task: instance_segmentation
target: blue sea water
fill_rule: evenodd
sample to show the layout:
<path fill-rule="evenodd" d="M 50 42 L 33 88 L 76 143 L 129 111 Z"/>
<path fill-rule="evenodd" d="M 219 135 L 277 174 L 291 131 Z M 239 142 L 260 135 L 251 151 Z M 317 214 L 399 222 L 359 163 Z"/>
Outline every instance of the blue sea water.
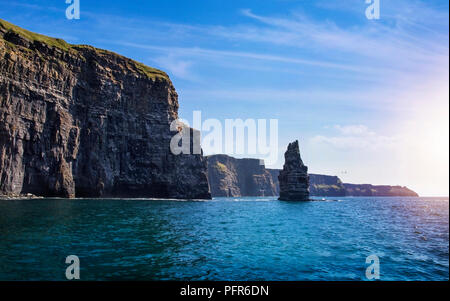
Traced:
<path fill-rule="evenodd" d="M 375 253 L 380 259 L 380 280 L 449 280 L 449 198 L 342 198 L 338 201 L 304 202 L 284 202 L 262 197 L 256 198 L 218 198 L 211 201 L 111 200 L 69 200 L 53 199 L 31 200 L 0 200 L 0 280 L 65 280 L 66 260 L 67 255 L 76 255 L 80 258 L 81 280 L 365 280 L 366 257 Z"/>

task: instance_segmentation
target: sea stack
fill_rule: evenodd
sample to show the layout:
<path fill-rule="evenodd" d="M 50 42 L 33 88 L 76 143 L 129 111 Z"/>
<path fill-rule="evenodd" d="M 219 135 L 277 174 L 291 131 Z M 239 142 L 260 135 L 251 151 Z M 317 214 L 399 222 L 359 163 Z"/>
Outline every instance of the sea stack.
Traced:
<path fill-rule="evenodd" d="M 285 163 L 282 170 L 279 175 L 280 196 L 278 200 L 291 201 L 309 201 L 309 183 L 308 168 L 303 163 L 300 155 L 298 139 L 294 142 L 290 143 L 285 154 Z"/>

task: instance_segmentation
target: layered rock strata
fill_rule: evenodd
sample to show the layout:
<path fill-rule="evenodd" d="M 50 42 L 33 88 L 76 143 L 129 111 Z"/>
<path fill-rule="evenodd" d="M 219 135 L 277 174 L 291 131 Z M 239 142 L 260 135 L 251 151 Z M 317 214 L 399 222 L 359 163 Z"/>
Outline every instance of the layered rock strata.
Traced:
<path fill-rule="evenodd" d="M 211 197 L 207 180 L 207 161 L 202 155 L 173 155 L 170 150 L 170 141 L 174 133 L 170 129 L 171 122 L 178 118 L 178 96 L 169 78 L 165 73 L 114 53 L 89 46 L 68 44 L 64 41 L 29 32 L 0 19 L 0 194 L 9 195 L 31 194 L 52 197 L 140 197 L 206 199 Z"/>
<path fill-rule="evenodd" d="M 222 197 L 257 196 L 272 196 L 276 195 L 276 185 L 273 183 L 271 174 L 258 159 L 238 159 L 225 155 L 208 156 L 208 178 L 213 196 Z"/>

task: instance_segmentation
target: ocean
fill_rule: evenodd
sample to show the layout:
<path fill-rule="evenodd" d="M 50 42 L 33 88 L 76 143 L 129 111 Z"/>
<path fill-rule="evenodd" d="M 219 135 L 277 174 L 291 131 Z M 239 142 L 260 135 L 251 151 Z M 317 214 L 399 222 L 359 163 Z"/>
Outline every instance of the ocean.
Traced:
<path fill-rule="evenodd" d="M 367 257 L 375 254 L 379 259 L 380 280 L 449 280 L 449 198 L 362 197 L 354 198 L 331 198 L 336 201 L 304 202 L 283 202 L 271 197 L 246 197 L 242 198 L 219 198 L 209 201 L 180 201 L 111 199 L 91 200 L 87 199 L 65 200 L 60 199 L 0 200 L 0 280 L 66 280 L 66 256 L 75 255 L 80 259 L 80 280 L 358 280 L 366 280 Z"/>

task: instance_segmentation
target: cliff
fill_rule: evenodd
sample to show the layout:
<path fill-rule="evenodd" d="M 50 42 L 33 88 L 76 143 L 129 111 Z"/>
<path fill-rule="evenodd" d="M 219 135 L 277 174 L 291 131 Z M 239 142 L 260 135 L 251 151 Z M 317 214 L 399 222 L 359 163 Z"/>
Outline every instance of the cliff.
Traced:
<path fill-rule="evenodd" d="M 290 201 L 309 201 L 309 182 L 308 169 L 303 162 L 300 155 L 298 139 L 297 140 L 289 144 L 284 156 L 285 158 L 285 163 L 278 177 L 279 180 L 280 194 L 279 200 Z"/>
<path fill-rule="evenodd" d="M 406 187 L 400 186 L 377 185 L 365 184 L 350 184 L 344 183 L 345 190 L 347 196 L 377 196 L 381 197 L 381 196 L 385 197 L 392 196 L 399 196 L 418 197 L 419 195 L 415 192 Z"/>
<path fill-rule="evenodd" d="M 280 189 L 279 186 L 279 182 L 278 178 L 280 171 L 280 169 L 267 169 L 269 172 L 272 178 L 272 180 L 274 184 L 275 188 L 275 192 L 274 196 L 279 196 Z"/>
<path fill-rule="evenodd" d="M 279 169 L 265 169 L 270 175 L 271 179 L 267 179 L 268 175 L 259 168 L 255 169 L 259 175 L 264 175 L 265 180 L 257 183 L 270 183 L 272 180 L 271 188 L 255 185 L 251 194 L 247 194 L 245 190 L 241 189 L 240 182 L 236 179 L 243 176 L 239 174 L 244 170 L 247 178 L 251 178 L 254 171 L 243 168 L 244 164 L 247 160 L 256 160 L 254 159 L 237 159 L 224 155 L 208 156 L 208 177 L 213 197 L 230 196 L 234 197 L 247 196 L 279 196 L 279 183 L 278 178 L 280 171 Z M 348 196 L 419 196 L 414 192 L 406 187 L 396 186 L 377 186 L 366 184 L 343 184 L 339 177 L 326 175 L 314 174 L 309 174 L 309 179 L 310 185 L 309 187 L 311 196 L 333 197 Z M 246 166 L 250 165 L 247 162 Z"/>
<path fill-rule="evenodd" d="M 322 175 L 314 174 L 310 174 L 310 194 L 316 196 L 346 196 L 346 190 L 341 180 L 336 176 Z"/>
<path fill-rule="evenodd" d="M 265 169 L 264 165 L 260 165 L 260 160 L 256 159 L 238 159 L 224 155 L 216 155 L 212 156 L 208 156 L 208 178 L 211 189 L 211 195 L 219 197 L 260 196 L 272 196 L 276 195 L 276 187 L 272 181 L 272 177 L 269 171 Z"/>
<path fill-rule="evenodd" d="M 55 39 L 27 31 L 0 19 L 0 194 L 7 195 L 32 194 L 53 197 L 148 197 L 171 198 L 210 198 L 207 176 L 206 160 L 200 155 L 172 155 L 169 145 L 173 133 L 168 126 L 178 115 L 178 96 L 168 76 L 163 72 L 111 52 L 84 45 L 71 45 L 60 39 Z"/>

